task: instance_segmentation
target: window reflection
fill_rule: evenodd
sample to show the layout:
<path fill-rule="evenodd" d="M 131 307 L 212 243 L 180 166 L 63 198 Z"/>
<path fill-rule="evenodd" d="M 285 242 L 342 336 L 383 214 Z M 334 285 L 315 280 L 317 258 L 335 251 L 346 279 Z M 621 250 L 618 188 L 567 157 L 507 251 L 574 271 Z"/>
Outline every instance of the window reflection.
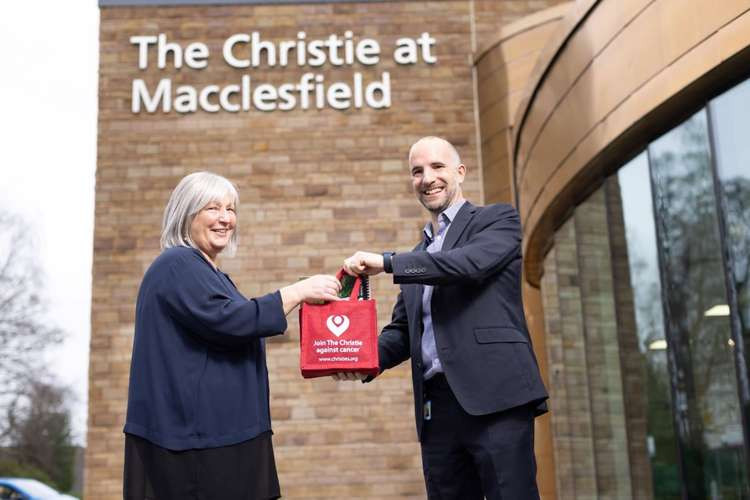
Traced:
<path fill-rule="evenodd" d="M 649 145 L 647 151 L 630 161 L 588 196 L 555 233 L 554 244 L 545 258 L 542 286 L 547 337 L 553 427 L 559 498 L 750 499 L 748 464 L 750 457 L 750 210 L 750 79 L 711 101 L 708 106 Z M 571 470 L 572 463 L 587 470 L 585 479 Z M 625 434 L 614 432 L 625 425 Z"/>
<path fill-rule="evenodd" d="M 741 422 L 734 363 L 730 345 L 731 331 L 727 315 L 715 314 L 716 308 L 727 303 L 710 157 L 706 113 L 701 111 L 650 145 L 649 152 L 662 278 L 666 291 L 667 303 L 665 308 L 677 429 L 681 449 L 684 480 L 690 496 L 705 498 L 742 498 L 747 491 Z"/>
<path fill-rule="evenodd" d="M 750 347 L 750 142 L 747 137 L 750 132 L 750 116 L 746 113 L 750 102 L 750 81 L 746 81 L 713 100 L 709 106 L 712 122 L 714 146 L 721 198 L 721 205 L 724 213 L 725 241 L 728 256 L 733 297 L 732 305 L 736 322 L 739 326 L 737 334 L 741 337 L 743 345 L 736 347 L 744 349 L 745 380 L 744 378 L 745 405 L 748 405 L 748 351 Z M 728 306 L 726 313 L 730 312 Z"/>
<path fill-rule="evenodd" d="M 627 252 L 633 298 L 638 344 L 645 369 L 645 384 L 647 404 L 647 447 L 651 468 L 653 499 L 680 499 L 679 463 L 671 409 L 670 384 L 667 362 L 667 344 L 664 332 L 663 310 L 653 211 L 647 156 L 643 153 L 621 168 L 617 174 L 625 226 Z"/>

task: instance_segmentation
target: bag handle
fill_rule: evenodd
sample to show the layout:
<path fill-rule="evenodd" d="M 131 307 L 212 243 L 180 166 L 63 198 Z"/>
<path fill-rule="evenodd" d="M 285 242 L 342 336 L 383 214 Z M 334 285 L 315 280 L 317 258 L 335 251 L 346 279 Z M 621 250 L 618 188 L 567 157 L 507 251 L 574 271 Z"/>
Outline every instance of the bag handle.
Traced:
<path fill-rule="evenodd" d="M 355 281 L 350 294 L 349 299 L 356 300 L 358 297 L 362 282 L 361 277 L 358 275 L 355 276 Z M 336 276 L 339 281 L 341 281 L 345 273 L 342 267 L 337 273 Z"/>

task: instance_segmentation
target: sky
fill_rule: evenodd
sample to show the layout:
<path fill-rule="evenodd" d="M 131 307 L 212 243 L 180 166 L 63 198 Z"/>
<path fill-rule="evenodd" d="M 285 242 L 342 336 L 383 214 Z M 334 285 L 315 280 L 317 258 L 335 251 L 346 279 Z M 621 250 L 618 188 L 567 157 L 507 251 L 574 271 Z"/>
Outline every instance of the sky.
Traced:
<path fill-rule="evenodd" d="M 42 270 L 44 285 L 43 296 L 50 312 L 47 320 L 63 329 L 67 333 L 65 342 L 44 354 L 49 368 L 59 382 L 71 387 L 75 396 L 72 406 L 74 439 L 83 445 L 85 438 L 90 311 L 96 144 L 98 39 L 99 13 L 96 0 L 35 0 L 5 2 L 0 17 L 0 45 L 3 55 L 0 65 L 0 153 L 0 209 L 20 215 L 31 233 Z"/>

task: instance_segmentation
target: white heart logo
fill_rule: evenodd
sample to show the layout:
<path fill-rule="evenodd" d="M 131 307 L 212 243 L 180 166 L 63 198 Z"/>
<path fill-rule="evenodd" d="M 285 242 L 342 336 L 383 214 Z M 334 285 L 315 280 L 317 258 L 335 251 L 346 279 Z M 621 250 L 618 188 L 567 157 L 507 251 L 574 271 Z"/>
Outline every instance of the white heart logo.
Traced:
<path fill-rule="evenodd" d="M 327 318 L 326 325 L 329 330 L 333 334 L 338 337 L 344 333 L 348 328 L 350 322 L 348 316 L 338 315 L 332 315 Z"/>

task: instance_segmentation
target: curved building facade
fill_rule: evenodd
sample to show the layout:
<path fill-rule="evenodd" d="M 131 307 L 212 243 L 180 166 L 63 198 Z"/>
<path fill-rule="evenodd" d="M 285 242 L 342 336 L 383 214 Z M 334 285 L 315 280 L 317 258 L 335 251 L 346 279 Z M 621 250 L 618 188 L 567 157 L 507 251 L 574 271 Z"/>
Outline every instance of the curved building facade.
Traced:
<path fill-rule="evenodd" d="M 750 226 L 750 151 L 748 147 L 750 96 L 750 3 L 746 2 L 675 2 L 666 0 L 623 2 L 602 0 L 575 3 L 558 22 L 560 8 L 536 13 L 524 36 L 556 23 L 513 105 L 497 114 L 497 97 L 514 94 L 508 80 L 478 93 L 480 116 L 492 116 L 481 123 L 485 183 L 490 172 L 499 172 L 498 188 L 484 191 L 516 202 L 524 223 L 526 305 L 546 367 L 551 398 L 549 429 L 541 429 L 552 455 L 539 461 L 553 470 L 557 498 L 748 498 L 750 396 L 747 366 L 750 335 L 750 297 L 748 293 Z M 515 63 L 503 53 L 507 41 L 503 40 L 477 58 L 478 81 L 492 78 L 489 60 L 501 58 L 509 68 Z M 493 130 L 503 130 L 504 145 L 493 136 Z"/>

